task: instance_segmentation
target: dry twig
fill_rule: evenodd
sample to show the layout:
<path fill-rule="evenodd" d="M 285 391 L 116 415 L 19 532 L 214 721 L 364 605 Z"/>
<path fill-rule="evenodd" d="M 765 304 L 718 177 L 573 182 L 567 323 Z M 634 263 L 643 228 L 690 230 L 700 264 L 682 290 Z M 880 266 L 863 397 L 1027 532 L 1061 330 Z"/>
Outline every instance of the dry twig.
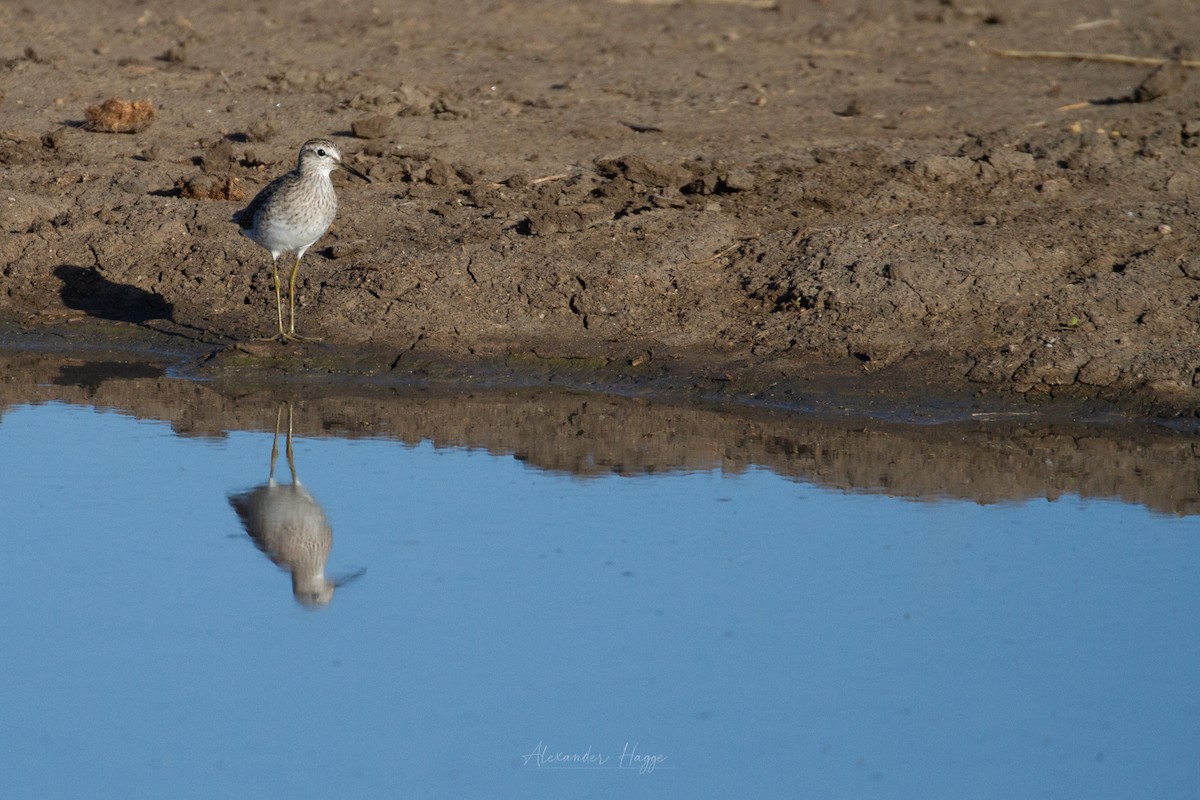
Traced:
<path fill-rule="evenodd" d="M 536 178 L 529 181 L 529 185 L 537 185 L 549 182 L 568 179 L 572 177 L 572 173 L 560 173 Z"/>
<path fill-rule="evenodd" d="M 1073 52 L 1006 50 L 992 49 L 988 51 L 997 56 L 1020 59 L 1062 60 L 1120 64 L 1140 66 L 1158 66 L 1173 60 L 1167 58 L 1130 56 L 1118 54 Z M 1200 60 L 1178 60 L 1179 65 L 1186 68 L 1200 68 Z"/>
<path fill-rule="evenodd" d="M 743 6 L 756 9 L 773 10 L 778 7 L 778 0 L 691 0 L 695 2 L 703 4 Z M 618 4 L 633 5 L 637 4 L 645 5 L 671 6 L 684 4 L 685 0 L 609 0 Z"/>

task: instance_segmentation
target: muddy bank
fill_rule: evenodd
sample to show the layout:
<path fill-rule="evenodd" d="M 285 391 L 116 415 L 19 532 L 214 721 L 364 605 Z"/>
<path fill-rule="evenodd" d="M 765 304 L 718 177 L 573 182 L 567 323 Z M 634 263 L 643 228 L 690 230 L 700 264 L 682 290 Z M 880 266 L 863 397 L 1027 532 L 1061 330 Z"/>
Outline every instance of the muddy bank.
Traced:
<path fill-rule="evenodd" d="M 1195 456 L 1194 435 L 1160 426 L 1073 423 L 1030 413 L 988 415 L 937 424 L 801 414 L 788 411 L 694 403 L 671 404 L 626 397 L 541 388 L 521 390 L 339 386 L 308 381 L 256 386 L 220 381 L 197 381 L 171 377 L 165 363 L 110 361 L 0 351 L 0 417 L 21 405 L 51 401 L 109 409 L 141 419 L 166 422 L 181 436 L 223 437 L 234 431 L 272 431 L 282 402 L 292 404 L 296 435 L 384 438 L 409 445 L 429 442 L 438 447 L 467 447 L 518 458 L 534 468 L 564 472 L 580 477 L 719 470 L 730 475 L 757 468 L 816 485 L 856 492 L 880 492 L 919 500 L 960 499 L 989 503 L 1075 495 L 1087 498 L 1113 498 L 1180 516 L 1200 513 L 1200 461 Z"/>
<path fill-rule="evenodd" d="M 0 6 L 0 313 L 31 330 L 85 317 L 124 323 L 219 349 L 272 329 L 274 308 L 266 253 L 240 236 L 227 218 L 272 177 L 292 167 L 299 144 L 311 135 L 334 135 L 372 185 L 338 183 L 343 205 L 335 228 L 304 258 L 299 296 L 301 329 L 329 341 L 319 358 L 341 360 L 342 371 L 405 373 L 435 358 L 628 369 L 633 382 L 691 373 L 700 381 L 748 382 L 744 395 L 780 386 L 797 394 L 811 376 L 836 375 L 852 391 L 886 391 L 886 386 L 1057 399 L 1093 399 L 1173 412 L 1200 409 L 1200 279 L 1194 199 L 1200 186 L 1200 81 L 1188 67 L 1018 59 L 995 55 L 996 48 L 1188 56 L 1200 25 L 1187 0 L 1055 4 L 1018 0 L 999 8 L 952 2 L 881 0 L 832 4 L 782 1 L 778 4 L 599 2 L 329 4 L 121 3 Z M 134 134 L 89 131 L 84 108 L 113 96 L 151 100 L 157 115 Z M 218 355 L 241 367 L 278 354 L 253 346 Z"/>

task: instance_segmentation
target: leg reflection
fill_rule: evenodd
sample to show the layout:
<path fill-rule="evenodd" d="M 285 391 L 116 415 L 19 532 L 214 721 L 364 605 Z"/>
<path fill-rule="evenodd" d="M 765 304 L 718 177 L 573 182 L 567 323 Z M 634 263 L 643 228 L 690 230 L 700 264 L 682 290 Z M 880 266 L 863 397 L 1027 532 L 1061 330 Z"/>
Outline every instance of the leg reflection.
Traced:
<path fill-rule="evenodd" d="M 290 402 L 281 405 L 278 412 L 272 447 L 269 477 L 267 482 L 248 491 L 230 495 L 229 500 L 246 532 L 258 548 L 275 564 L 291 574 L 293 594 L 297 602 L 307 607 L 322 607 L 330 602 L 337 587 L 346 584 L 363 574 L 363 570 L 338 580 L 329 580 L 324 573 L 332 544 L 332 529 L 323 509 L 301 484 L 296 471 L 292 442 L 293 410 Z M 278 453 L 278 441 L 285 405 L 288 412 L 285 452 L 292 480 L 288 485 L 277 484 L 274 474 Z"/>

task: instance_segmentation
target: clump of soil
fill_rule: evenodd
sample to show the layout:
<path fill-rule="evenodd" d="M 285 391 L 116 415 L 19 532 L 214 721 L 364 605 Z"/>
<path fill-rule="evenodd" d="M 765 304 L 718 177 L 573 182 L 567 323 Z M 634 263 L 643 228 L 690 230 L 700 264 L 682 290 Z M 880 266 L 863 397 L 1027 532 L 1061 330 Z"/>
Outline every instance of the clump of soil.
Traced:
<path fill-rule="evenodd" d="M 227 176 L 220 178 L 216 178 L 206 175 L 194 175 L 177 180 L 176 187 L 181 197 L 188 199 L 198 199 L 240 201 L 244 200 L 246 195 L 239 178 Z"/>
<path fill-rule="evenodd" d="M 84 111 L 87 120 L 85 127 L 92 131 L 116 133 L 136 133 L 146 129 L 154 121 L 156 114 L 153 103 L 148 100 L 126 101 L 116 97 L 107 99 L 101 106 L 86 105 Z"/>

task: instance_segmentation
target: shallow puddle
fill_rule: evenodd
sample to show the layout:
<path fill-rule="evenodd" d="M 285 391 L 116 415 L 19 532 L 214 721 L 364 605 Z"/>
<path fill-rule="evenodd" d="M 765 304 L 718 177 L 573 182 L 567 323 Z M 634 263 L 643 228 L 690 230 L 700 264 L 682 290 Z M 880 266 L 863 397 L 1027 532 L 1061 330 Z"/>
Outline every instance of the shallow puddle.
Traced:
<path fill-rule="evenodd" d="M 1200 733 L 1200 555 L 1195 437 L 1157 428 L 968 419 L 923 425 L 813 418 L 781 412 L 662 406 L 640 400 L 549 392 L 365 392 L 357 395 L 245 390 L 174 380 L 154 368 L 27 359 L 8 375 L 0 424 L 6 578 L 0 584 L 5 679 L 0 683 L 2 774 L 10 796 L 817 797 L 1185 797 L 1200 781 L 1195 752 Z"/>

